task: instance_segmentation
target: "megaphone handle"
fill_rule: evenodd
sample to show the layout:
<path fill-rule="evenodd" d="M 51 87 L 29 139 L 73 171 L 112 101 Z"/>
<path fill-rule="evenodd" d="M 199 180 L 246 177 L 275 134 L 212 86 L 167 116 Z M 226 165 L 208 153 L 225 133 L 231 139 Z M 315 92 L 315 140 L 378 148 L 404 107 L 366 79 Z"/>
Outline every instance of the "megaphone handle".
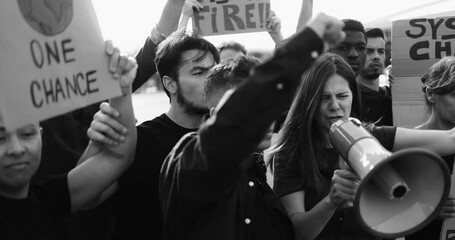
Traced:
<path fill-rule="evenodd" d="M 455 218 L 448 218 L 443 221 L 443 222 L 440 235 L 440 240 L 447 240 L 452 239 L 455 235 Z M 452 171 L 451 178 L 451 187 L 449 195 L 450 199 L 455 197 L 455 161 L 454 164 Z"/>

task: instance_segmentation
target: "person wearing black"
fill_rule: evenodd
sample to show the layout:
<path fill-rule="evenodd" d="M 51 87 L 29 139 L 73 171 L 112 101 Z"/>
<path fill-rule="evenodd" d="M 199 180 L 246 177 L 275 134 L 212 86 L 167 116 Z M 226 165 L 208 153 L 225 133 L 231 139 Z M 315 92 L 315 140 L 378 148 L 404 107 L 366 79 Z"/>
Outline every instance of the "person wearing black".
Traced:
<path fill-rule="evenodd" d="M 362 105 L 362 111 L 363 121 L 374 123 L 378 126 L 393 126 L 392 98 L 391 95 L 391 87 L 387 85 L 381 86 L 379 78 L 384 71 L 386 49 L 385 51 L 385 40 L 383 31 L 379 28 L 370 28 L 372 29 L 367 29 L 365 33 L 367 38 L 367 52 L 364 67 L 356 79 L 361 91 Z"/>
<path fill-rule="evenodd" d="M 215 46 L 206 40 L 198 36 L 191 36 L 182 31 L 177 31 L 170 35 L 158 45 L 156 56 L 154 60 L 163 85 L 164 90 L 170 99 L 170 110 L 151 120 L 144 122 L 137 127 L 138 136 L 135 159 L 132 165 L 119 180 L 118 199 L 118 206 L 120 213 L 121 235 L 122 239 L 161 239 L 162 221 L 158 193 L 158 184 L 159 172 L 164 159 L 181 137 L 185 134 L 196 130 L 202 122 L 204 115 L 208 113 L 208 109 L 202 96 L 204 82 L 208 72 L 219 60 L 218 52 Z"/>
<path fill-rule="evenodd" d="M 111 56 L 109 65 L 117 69 L 115 73 L 120 73 L 120 84 L 123 96 L 113 98 L 109 101 L 116 108 L 121 116 L 118 121 L 123 125 L 120 130 L 123 140 L 114 136 L 117 143 L 114 147 L 103 146 L 96 142 L 91 141 L 82 157 L 84 162 L 66 173 L 53 176 L 39 183 L 31 183 L 31 179 L 39 167 L 42 148 L 41 130 L 38 123 L 29 124 L 16 129 L 5 129 L 2 113 L 0 116 L 0 233 L 1 239 L 13 240 L 18 239 L 60 240 L 69 239 L 64 222 L 65 218 L 71 214 L 86 208 L 95 206 L 103 201 L 102 195 L 132 162 L 136 140 L 136 129 L 131 94 L 131 85 L 136 74 L 137 64 L 133 57 L 117 56 L 118 51 L 111 51 L 112 46 L 107 44 L 107 53 Z M 93 128 L 89 128 L 87 135 L 91 134 Z"/>
<path fill-rule="evenodd" d="M 160 175 L 160 199 L 164 220 L 163 240 L 183 239 L 294 239 L 294 232 L 288 215 L 265 181 L 263 169 L 257 167 L 251 157 L 277 117 L 290 104 L 301 75 L 321 53 L 324 47 L 323 36 L 326 43 L 335 44 L 343 39 L 342 22 L 321 13 L 308 27 L 276 50 L 274 56 L 263 64 L 256 67 L 252 76 L 243 83 L 234 91 L 228 91 L 219 102 L 216 108 L 210 111 L 212 115 L 197 132 L 187 133 L 175 146 L 163 164 Z"/>

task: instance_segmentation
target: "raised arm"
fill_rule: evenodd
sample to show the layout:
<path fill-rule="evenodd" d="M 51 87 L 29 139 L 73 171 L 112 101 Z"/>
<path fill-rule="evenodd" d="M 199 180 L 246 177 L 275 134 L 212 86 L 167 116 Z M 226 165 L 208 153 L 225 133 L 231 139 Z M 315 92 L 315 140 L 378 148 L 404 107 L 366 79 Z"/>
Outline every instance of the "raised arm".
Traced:
<path fill-rule="evenodd" d="M 195 10 L 198 11 L 203 7 L 202 4 L 199 3 L 198 0 L 185 0 L 185 3 L 182 12 L 180 20 L 178 27 L 178 29 L 186 28 L 190 19 L 193 15 L 193 11 Z"/>
<path fill-rule="evenodd" d="M 268 32 L 272 39 L 275 43 L 275 45 L 277 45 L 284 39 L 281 30 L 281 19 L 277 16 L 276 15 L 274 11 L 270 11 L 269 16 L 267 20 L 267 24 L 266 27 Z"/>
<path fill-rule="evenodd" d="M 177 30 L 178 25 L 181 13 L 185 0 L 167 0 L 160 17 L 158 24 L 154 25 L 149 36 L 146 40 L 143 47 L 140 50 L 135 57 L 138 64 L 138 68 L 136 77 L 133 84 L 133 91 L 135 91 L 143 85 L 147 81 L 157 72 L 154 60 L 157 45 L 173 32 Z"/>
<path fill-rule="evenodd" d="M 313 14 L 313 0 L 302 0 L 302 3 L 298 21 L 297 26 L 297 32 L 300 31 L 305 27 L 307 23 L 311 18 Z"/>
<path fill-rule="evenodd" d="M 124 139 L 113 146 L 99 146 L 90 154 L 86 155 L 87 159 L 68 173 L 68 184 L 71 200 L 71 211 L 75 212 L 85 207 L 102 194 L 108 187 L 112 185 L 123 172 L 133 161 L 137 136 L 136 131 L 134 114 L 131 95 L 132 89 L 132 83 L 136 74 L 137 66 L 135 59 L 119 53 L 118 49 L 114 48 L 108 42 L 106 51 L 110 59 L 109 69 L 118 80 L 122 90 L 123 96 L 110 99 L 110 104 L 113 108 L 117 109 L 119 114 L 118 118 L 120 123 L 126 128 L 126 134 Z M 94 146 L 91 142 L 89 146 Z"/>
<path fill-rule="evenodd" d="M 207 162 L 211 169 L 222 171 L 237 169 L 255 149 L 264 136 L 271 124 L 289 105 L 300 81 L 301 74 L 307 69 L 323 50 L 324 44 L 323 40 L 333 45 L 342 40 L 344 35 L 341 29 L 343 25 L 341 21 L 321 13 L 307 28 L 293 37 L 282 46 L 278 48 L 272 58 L 255 69 L 254 74 L 239 87 L 222 106 L 217 109 L 215 115 L 208 120 L 200 130 L 200 143 Z"/>

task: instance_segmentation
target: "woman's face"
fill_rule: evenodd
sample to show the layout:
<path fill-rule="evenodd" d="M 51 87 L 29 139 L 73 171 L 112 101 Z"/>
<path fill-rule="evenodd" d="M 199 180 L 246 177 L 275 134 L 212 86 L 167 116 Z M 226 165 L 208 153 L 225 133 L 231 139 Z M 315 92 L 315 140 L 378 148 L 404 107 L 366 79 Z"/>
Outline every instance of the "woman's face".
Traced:
<path fill-rule="evenodd" d="M 341 76 L 336 74 L 329 78 L 324 88 L 321 101 L 319 106 L 319 110 L 316 116 L 316 122 L 317 126 L 321 132 L 327 133 L 333 123 L 340 119 L 348 119 L 350 115 L 353 98 L 353 95 L 347 80 Z"/>
<path fill-rule="evenodd" d="M 451 127 L 455 126 L 455 90 L 452 91 L 446 94 L 441 95 L 437 94 L 434 94 L 434 103 L 432 111 L 437 116 L 441 122 L 450 127 Z"/>

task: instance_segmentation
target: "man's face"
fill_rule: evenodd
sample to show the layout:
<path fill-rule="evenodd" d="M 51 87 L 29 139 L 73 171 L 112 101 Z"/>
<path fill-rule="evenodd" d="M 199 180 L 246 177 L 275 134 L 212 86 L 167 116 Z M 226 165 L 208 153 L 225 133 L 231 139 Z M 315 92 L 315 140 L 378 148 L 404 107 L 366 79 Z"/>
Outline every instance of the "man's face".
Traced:
<path fill-rule="evenodd" d="M 181 61 L 181 65 L 179 69 L 179 78 L 177 82 L 178 87 L 177 90 L 177 102 L 184 107 L 186 112 L 190 114 L 195 114 L 202 115 L 208 113 L 208 108 L 203 96 L 203 87 L 209 72 L 210 68 L 216 64 L 213 55 L 209 52 L 203 59 L 199 59 L 203 53 L 199 50 L 189 50 L 182 53 Z"/>
<path fill-rule="evenodd" d="M 342 42 L 331 51 L 343 57 L 348 63 L 351 67 L 355 74 L 357 77 L 362 69 L 363 69 L 366 57 L 366 45 L 367 45 L 366 41 L 365 36 L 363 32 L 357 31 L 345 31 L 346 36 L 343 42 Z"/>
<path fill-rule="evenodd" d="M 29 182 L 37 170 L 40 164 L 42 143 L 40 130 L 37 124 L 32 124 L 25 126 L 13 131 L 6 131 L 4 127 L 4 122 L 0 113 L 0 194 L 7 196 L 16 196 L 19 192 L 28 191 Z"/>
<path fill-rule="evenodd" d="M 367 47 L 367 54 L 366 58 L 365 65 L 360 75 L 365 79 L 372 79 L 370 80 L 377 79 L 382 73 L 384 68 L 385 58 L 385 40 L 380 37 L 375 38 L 368 38 Z"/>

